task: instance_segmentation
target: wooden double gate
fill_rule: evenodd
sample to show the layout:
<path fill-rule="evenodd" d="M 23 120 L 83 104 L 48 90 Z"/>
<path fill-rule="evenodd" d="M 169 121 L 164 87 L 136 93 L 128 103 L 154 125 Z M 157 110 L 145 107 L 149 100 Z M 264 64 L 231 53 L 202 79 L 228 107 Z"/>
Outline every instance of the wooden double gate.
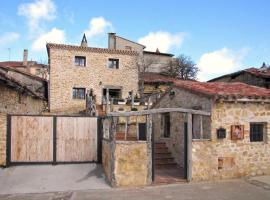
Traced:
<path fill-rule="evenodd" d="M 54 164 L 61 163 L 73 163 L 96 162 L 100 162 L 101 150 L 101 135 L 100 131 L 102 130 L 100 120 L 96 117 L 66 116 L 61 116 L 15 115 L 8 115 L 7 142 L 7 165 L 18 164 L 27 164 L 50 163 Z"/>

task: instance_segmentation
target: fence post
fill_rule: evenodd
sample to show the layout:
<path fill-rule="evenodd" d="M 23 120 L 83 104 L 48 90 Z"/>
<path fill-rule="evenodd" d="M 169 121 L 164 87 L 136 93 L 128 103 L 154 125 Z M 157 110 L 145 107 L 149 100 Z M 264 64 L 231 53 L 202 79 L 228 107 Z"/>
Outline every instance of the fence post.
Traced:
<path fill-rule="evenodd" d="M 187 122 L 188 120 L 187 129 L 187 162 L 188 166 L 187 173 L 187 180 L 190 181 L 191 181 L 192 177 L 192 114 L 190 113 L 186 114 L 188 115 L 188 119 Z"/>
<path fill-rule="evenodd" d="M 7 115 L 7 123 L 6 138 L 6 167 L 9 167 L 11 162 L 11 117 L 8 113 Z"/>
<path fill-rule="evenodd" d="M 57 117 L 55 116 L 53 116 L 53 160 L 52 164 L 55 165 L 56 165 L 57 159 Z"/>

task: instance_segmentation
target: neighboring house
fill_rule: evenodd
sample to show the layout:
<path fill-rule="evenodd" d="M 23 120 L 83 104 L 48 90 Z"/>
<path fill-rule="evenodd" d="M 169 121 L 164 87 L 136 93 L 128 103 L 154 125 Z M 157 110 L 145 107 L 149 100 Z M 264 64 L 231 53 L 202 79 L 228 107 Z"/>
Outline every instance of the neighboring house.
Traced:
<path fill-rule="evenodd" d="M 110 49 L 129 50 L 136 51 L 140 52 L 141 61 L 144 66 L 144 72 L 161 73 L 164 69 L 164 67 L 168 66 L 168 65 L 172 60 L 173 54 L 166 53 L 162 53 L 157 49 L 155 52 L 143 50 L 147 47 L 145 46 L 140 44 L 121 37 L 116 35 L 115 33 L 109 33 L 108 36 L 108 48 Z"/>
<path fill-rule="evenodd" d="M 242 82 L 251 85 L 268 88 L 269 90 L 270 86 L 270 70 L 269 66 L 268 68 L 263 67 L 261 68 L 250 68 L 233 73 L 224 75 L 210 80 L 207 82 Z"/>
<path fill-rule="evenodd" d="M 175 80 L 172 87 L 163 94 L 153 108 L 173 108 L 178 107 L 206 111 L 211 113 L 210 117 L 205 116 L 193 115 L 192 138 L 192 152 L 191 156 L 192 164 L 192 180 L 209 180 L 268 174 L 270 174 L 270 145 L 269 141 L 270 135 L 270 90 L 241 83 L 223 83 L 219 82 L 207 83 L 179 80 Z M 185 155 L 186 150 L 185 143 L 187 122 L 187 118 L 185 114 L 172 112 L 154 116 L 153 124 L 155 132 L 155 142 L 165 142 L 179 168 L 184 170 L 187 162 Z M 235 130 L 239 128 L 239 133 Z M 182 174 L 186 174 L 183 170 Z"/>
<path fill-rule="evenodd" d="M 23 61 L 8 61 L 0 62 L 0 66 L 4 67 L 8 67 L 16 69 L 21 71 L 26 72 L 44 79 L 49 79 L 48 68 L 48 66 L 44 64 L 37 63 L 36 61 L 28 61 L 28 50 L 25 49 L 24 52 L 23 57 Z"/>
<path fill-rule="evenodd" d="M 0 166 L 5 165 L 6 159 L 6 152 L 7 118 L 7 114 L 41 114 L 48 111 L 47 106 L 47 82 L 46 80 L 14 68 L 0 66 L 0 89 L 1 93 L 0 104 Z"/>
<path fill-rule="evenodd" d="M 114 186 L 129 186 L 148 185 L 154 183 L 170 183 L 178 181 L 188 181 L 213 180 L 260 175 L 270 175 L 270 145 L 269 141 L 270 135 L 270 90 L 241 83 L 223 83 L 217 82 L 207 83 L 192 81 L 169 79 L 171 85 L 160 97 L 150 110 L 124 113 L 118 112 L 108 114 L 108 119 L 104 120 L 103 165 L 108 182 Z M 126 124 L 127 129 L 119 129 L 120 124 Z M 166 77 L 160 77 L 159 81 L 166 82 Z M 125 137 L 119 137 L 123 130 Z M 136 123 L 137 125 L 137 137 L 136 134 Z"/>

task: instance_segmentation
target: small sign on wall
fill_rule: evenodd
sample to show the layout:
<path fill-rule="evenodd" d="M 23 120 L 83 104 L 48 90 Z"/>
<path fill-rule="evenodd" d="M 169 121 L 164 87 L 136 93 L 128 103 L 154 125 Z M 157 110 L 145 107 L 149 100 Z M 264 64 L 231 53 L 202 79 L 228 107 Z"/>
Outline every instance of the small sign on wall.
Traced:
<path fill-rule="evenodd" d="M 244 139 L 244 125 L 232 125 L 231 128 L 231 139 L 234 140 L 240 140 Z"/>

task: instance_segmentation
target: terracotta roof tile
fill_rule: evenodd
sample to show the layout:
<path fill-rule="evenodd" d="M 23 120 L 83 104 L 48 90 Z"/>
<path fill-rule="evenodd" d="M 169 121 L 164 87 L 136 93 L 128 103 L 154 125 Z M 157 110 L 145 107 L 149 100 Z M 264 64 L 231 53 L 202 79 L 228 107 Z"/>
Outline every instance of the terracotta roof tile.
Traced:
<path fill-rule="evenodd" d="M 156 82 L 167 83 L 171 83 L 176 87 L 186 89 L 191 91 L 209 96 L 224 97 L 233 97 L 242 98 L 240 97 L 258 98 L 262 97 L 265 98 L 270 98 L 270 89 L 267 89 L 259 87 L 249 85 L 242 83 L 237 82 L 233 83 L 219 82 L 203 82 L 183 80 L 175 79 L 167 77 L 162 75 L 151 73 L 146 73 L 144 77 L 145 84 L 146 83 L 152 83 Z"/>

